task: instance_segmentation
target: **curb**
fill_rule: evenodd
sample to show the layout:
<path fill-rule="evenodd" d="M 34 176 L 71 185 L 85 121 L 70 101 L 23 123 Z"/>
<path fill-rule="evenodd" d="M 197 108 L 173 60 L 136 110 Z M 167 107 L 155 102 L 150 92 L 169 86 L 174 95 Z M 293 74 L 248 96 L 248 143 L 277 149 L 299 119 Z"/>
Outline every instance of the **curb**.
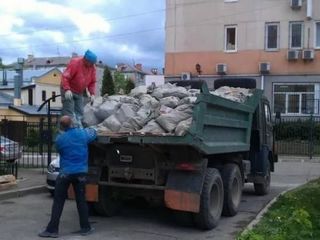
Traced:
<path fill-rule="evenodd" d="M 253 229 L 254 226 L 258 224 L 263 216 L 268 210 L 272 205 L 274 203 L 279 199 L 279 197 L 294 189 L 295 189 L 300 186 L 294 186 L 296 187 L 292 187 L 282 192 L 270 201 L 255 217 L 246 227 L 241 233 L 239 236 L 241 236 L 249 231 Z"/>
<path fill-rule="evenodd" d="M 1 192 L 0 193 L 0 200 L 6 200 L 6 199 L 22 197 L 30 194 L 34 194 L 43 193 L 48 191 L 46 187 L 46 185 L 41 185 L 37 186 L 26 188 L 12 190 Z"/>

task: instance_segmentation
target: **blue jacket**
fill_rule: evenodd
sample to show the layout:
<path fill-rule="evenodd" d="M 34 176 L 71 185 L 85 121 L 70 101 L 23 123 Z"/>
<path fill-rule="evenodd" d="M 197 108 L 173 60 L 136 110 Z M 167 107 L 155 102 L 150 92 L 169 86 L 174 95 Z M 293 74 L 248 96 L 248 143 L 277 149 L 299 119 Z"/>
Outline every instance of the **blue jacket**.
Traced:
<path fill-rule="evenodd" d="M 81 173 L 88 173 L 88 143 L 96 139 L 96 132 L 94 129 L 90 128 L 83 129 L 79 128 L 69 128 L 63 133 L 57 136 L 55 144 L 56 148 L 60 155 L 60 173 L 70 174 Z"/>

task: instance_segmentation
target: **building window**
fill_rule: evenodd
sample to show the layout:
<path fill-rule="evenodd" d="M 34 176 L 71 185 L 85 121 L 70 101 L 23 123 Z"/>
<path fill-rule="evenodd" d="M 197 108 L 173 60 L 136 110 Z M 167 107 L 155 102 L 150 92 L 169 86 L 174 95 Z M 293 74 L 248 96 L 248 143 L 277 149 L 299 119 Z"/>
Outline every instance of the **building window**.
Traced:
<path fill-rule="evenodd" d="M 54 90 L 52 93 L 52 102 L 56 102 L 56 100 L 55 95 L 56 97 L 56 92 Z"/>
<path fill-rule="evenodd" d="M 308 114 L 319 114 L 318 107 L 318 102 L 315 98 L 315 85 L 309 84 L 275 84 L 274 87 L 274 113 L 279 112 L 283 114 L 303 114 L 301 115 Z"/>
<path fill-rule="evenodd" d="M 42 101 L 45 101 L 46 99 L 46 91 L 43 90 L 42 93 Z"/>
<path fill-rule="evenodd" d="M 316 25 L 315 35 L 316 37 L 316 42 L 315 44 L 316 48 L 320 48 L 320 22 L 317 22 Z"/>
<path fill-rule="evenodd" d="M 291 22 L 290 25 L 290 31 L 289 44 L 290 48 L 301 49 L 303 46 L 303 22 Z"/>
<path fill-rule="evenodd" d="M 279 23 L 266 23 L 265 32 L 265 50 L 278 50 L 279 48 Z"/>
<path fill-rule="evenodd" d="M 236 52 L 237 50 L 237 27 L 235 26 L 225 26 L 225 51 L 228 52 Z"/>

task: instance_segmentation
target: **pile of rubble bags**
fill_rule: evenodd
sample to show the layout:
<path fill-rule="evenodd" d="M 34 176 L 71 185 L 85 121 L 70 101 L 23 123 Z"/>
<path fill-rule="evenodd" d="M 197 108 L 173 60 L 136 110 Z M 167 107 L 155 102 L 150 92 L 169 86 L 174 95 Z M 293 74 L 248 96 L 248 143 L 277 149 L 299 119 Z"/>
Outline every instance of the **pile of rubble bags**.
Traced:
<path fill-rule="evenodd" d="M 158 135 L 169 135 L 184 136 L 191 125 L 193 108 L 200 90 L 196 89 L 188 89 L 184 87 L 180 87 L 169 83 L 156 87 L 148 88 L 145 86 L 140 86 L 133 89 L 129 95 L 118 95 L 99 97 L 96 98 L 92 105 L 87 103 L 84 110 L 84 124 L 88 126 L 97 126 L 98 132 L 111 133 L 134 133 L 145 134 L 150 133 Z M 238 102 L 244 102 L 251 94 L 248 89 L 240 88 L 222 87 L 210 93 Z"/>

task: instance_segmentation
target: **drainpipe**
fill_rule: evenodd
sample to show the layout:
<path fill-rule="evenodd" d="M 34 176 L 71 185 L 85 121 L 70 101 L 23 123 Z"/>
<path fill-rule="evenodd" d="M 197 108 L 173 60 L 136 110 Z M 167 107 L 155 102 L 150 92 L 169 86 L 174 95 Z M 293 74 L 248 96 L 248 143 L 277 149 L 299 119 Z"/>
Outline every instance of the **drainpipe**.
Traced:
<path fill-rule="evenodd" d="M 308 20 L 312 19 L 313 7 L 313 0 L 307 0 L 307 19 L 310 19 Z"/>
<path fill-rule="evenodd" d="M 262 73 L 261 78 L 261 90 L 264 90 L 264 76 Z"/>
<path fill-rule="evenodd" d="M 16 64 L 15 68 L 17 75 L 14 76 L 14 106 L 21 106 L 22 102 L 21 97 L 21 89 L 23 77 L 23 69 L 24 59 L 22 58 L 18 58 L 17 64 Z"/>

